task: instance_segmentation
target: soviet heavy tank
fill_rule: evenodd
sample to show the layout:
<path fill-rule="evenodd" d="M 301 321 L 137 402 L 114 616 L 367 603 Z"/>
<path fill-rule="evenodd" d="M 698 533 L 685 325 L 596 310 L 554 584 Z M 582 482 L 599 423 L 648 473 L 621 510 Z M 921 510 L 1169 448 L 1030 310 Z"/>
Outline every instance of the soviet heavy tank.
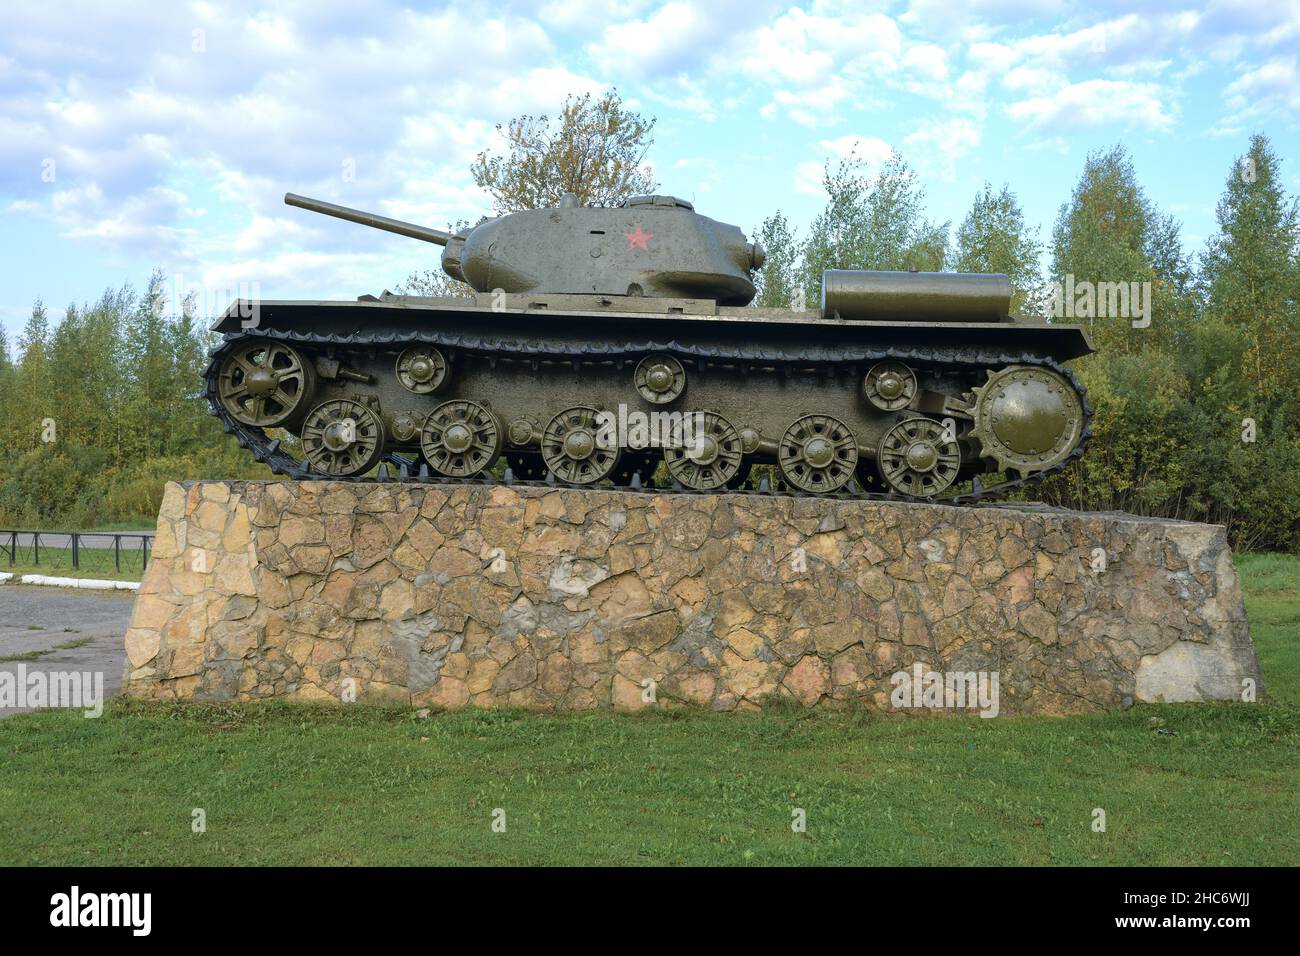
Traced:
<path fill-rule="evenodd" d="M 615 208 L 590 208 L 567 196 L 557 208 L 515 212 L 452 234 L 290 194 L 291 205 L 443 246 L 442 269 L 474 291 L 472 296 L 440 298 L 388 294 L 349 301 L 236 301 L 212 327 L 224 337 L 204 374 L 213 413 L 259 461 L 292 478 L 359 478 L 375 473 L 419 480 L 539 481 L 584 487 L 609 483 L 665 491 L 704 491 L 745 486 L 753 465 L 769 465 L 748 482 L 796 494 L 882 495 L 964 503 L 1004 492 L 1063 468 L 1084 451 L 1091 412 L 1082 387 L 1063 363 L 1093 351 L 1082 328 L 1009 315 L 1011 288 L 1004 275 L 829 270 L 823 274 L 820 308 L 780 309 L 749 307 L 765 252 L 738 228 L 699 215 L 688 202 L 665 196 L 636 197 Z"/>

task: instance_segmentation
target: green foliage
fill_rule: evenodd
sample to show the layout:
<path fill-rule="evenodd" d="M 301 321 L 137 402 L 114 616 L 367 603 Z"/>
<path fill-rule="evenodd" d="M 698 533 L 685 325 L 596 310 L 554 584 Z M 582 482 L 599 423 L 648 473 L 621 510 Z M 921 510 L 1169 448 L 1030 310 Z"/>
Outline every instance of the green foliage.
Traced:
<path fill-rule="evenodd" d="M 811 225 L 808 239 L 802 248 L 802 284 L 806 291 L 819 290 L 824 269 L 859 269 L 940 271 L 947 256 L 948 223 L 934 224 L 923 217 L 924 189 L 900 155 L 893 153 L 873 180 L 866 175 L 865 161 L 851 154 L 834 169 L 827 165 L 823 178 L 828 203 Z"/>
<path fill-rule="evenodd" d="M 394 291 L 399 295 L 445 298 L 473 298 L 475 292 L 469 284 L 448 276 L 440 267 L 413 271 Z"/>
<path fill-rule="evenodd" d="M 520 210 L 556 207 L 567 192 L 576 195 L 584 206 L 614 206 L 631 196 L 652 192 L 657 184 L 643 162 L 653 141 L 654 119 L 647 119 L 626 107 L 617 91 L 612 90 L 593 100 L 591 94 L 567 97 L 559 115 L 554 122 L 547 116 L 522 115 L 497 128 L 509 146 L 504 156 L 480 152 L 470 170 L 477 185 L 491 194 L 499 215 Z"/>
<path fill-rule="evenodd" d="M 1282 186 L 1279 160 L 1264 136 L 1254 135 L 1246 155 L 1240 158 L 1228 176 L 1225 192 L 1216 209 L 1220 231 L 1208 242 L 1203 265 L 1207 314 L 1238 331 L 1247 345 L 1238 367 L 1241 378 L 1250 381 L 1260 394 L 1272 400 L 1294 390 L 1300 377 L 1300 324 L 1296 310 L 1300 293 L 1300 228 L 1296 198 L 1288 198 Z"/>
<path fill-rule="evenodd" d="M 1041 248 L 1036 229 L 1027 228 L 1017 200 L 1007 184 L 997 193 L 986 182 L 981 192 L 977 194 L 971 209 L 957 231 L 952 267 L 954 271 L 974 273 L 1003 273 L 1009 277 L 1013 292 L 1010 312 L 1014 315 L 1037 314 L 1042 311 L 1041 292 L 1042 283 L 1039 267 Z"/>
<path fill-rule="evenodd" d="M 1121 145 L 1104 152 L 1089 154 L 1071 199 L 1061 207 L 1052 233 L 1052 279 L 1066 288 L 1069 276 L 1076 283 L 1147 283 L 1150 289 L 1150 328 L 1133 328 L 1131 316 L 1099 316 L 1095 305 L 1078 320 L 1086 324 L 1096 346 L 1103 351 L 1148 351 L 1153 345 L 1168 346 L 1182 324 L 1196 318 L 1200 304 L 1193 287 L 1193 268 L 1182 250 L 1178 223 L 1171 217 L 1160 213 L 1139 185 L 1131 159 Z"/>
<path fill-rule="evenodd" d="M 1300 348 L 1297 308 L 1297 203 L 1282 190 L 1279 163 L 1265 137 L 1254 136 L 1247 154 L 1234 164 L 1218 208 L 1219 232 L 1210 238 L 1197 270 L 1181 250 L 1177 225 L 1146 198 L 1121 147 L 1089 157 L 1070 203 L 1063 207 L 1053 235 L 1053 270 L 1058 279 L 1071 272 L 1077 281 L 1152 281 L 1151 327 L 1135 329 L 1127 318 L 1099 318 L 1089 323 L 1099 353 L 1078 364 L 1095 410 L 1092 442 L 1083 462 L 1034 491 L 1054 503 L 1083 508 L 1110 508 L 1226 524 L 1235 548 L 1300 550 Z"/>
<path fill-rule="evenodd" d="M 755 238 L 763 247 L 766 253 L 766 259 L 756 278 L 755 306 L 771 308 L 796 308 L 807 304 L 796 302 L 796 290 L 799 280 L 801 250 L 794 231 L 785 216 L 779 211 L 767 218 L 755 232 Z"/>
<path fill-rule="evenodd" d="M 20 339 L 21 355 L 15 364 L 0 354 L 0 523 L 54 529 L 136 523 L 156 515 L 165 481 L 199 478 L 268 476 L 270 472 L 248 460 L 208 414 L 199 376 L 211 341 L 187 307 L 180 316 L 163 315 L 163 277 L 155 273 L 142 297 L 129 287 L 107 291 L 94 305 L 71 306 L 52 330 L 43 304 L 38 301 Z"/>

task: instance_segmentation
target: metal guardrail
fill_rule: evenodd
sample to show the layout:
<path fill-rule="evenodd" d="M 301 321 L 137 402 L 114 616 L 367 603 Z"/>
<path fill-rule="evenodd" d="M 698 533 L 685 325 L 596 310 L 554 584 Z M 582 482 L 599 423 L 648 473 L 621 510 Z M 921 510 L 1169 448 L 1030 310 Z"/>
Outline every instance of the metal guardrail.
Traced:
<path fill-rule="evenodd" d="M 76 570 L 92 570 L 111 567 L 120 573 L 125 565 L 129 569 L 138 567 L 142 573 L 147 566 L 154 536 L 154 532 L 42 532 L 0 529 L 0 560 L 6 559 L 10 568 L 20 563 L 37 566 L 46 565 L 53 569 L 70 567 Z"/>

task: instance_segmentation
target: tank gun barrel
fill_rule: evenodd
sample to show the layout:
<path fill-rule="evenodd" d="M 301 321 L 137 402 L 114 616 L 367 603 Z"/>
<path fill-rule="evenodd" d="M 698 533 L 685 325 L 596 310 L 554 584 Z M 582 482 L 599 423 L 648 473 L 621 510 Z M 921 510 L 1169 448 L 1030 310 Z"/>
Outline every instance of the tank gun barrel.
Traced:
<path fill-rule="evenodd" d="M 404 236 L 444 246 L 453 238 L 451 233 L 414 224 L 287 192 L 283 201 L 289 205 Z"/>

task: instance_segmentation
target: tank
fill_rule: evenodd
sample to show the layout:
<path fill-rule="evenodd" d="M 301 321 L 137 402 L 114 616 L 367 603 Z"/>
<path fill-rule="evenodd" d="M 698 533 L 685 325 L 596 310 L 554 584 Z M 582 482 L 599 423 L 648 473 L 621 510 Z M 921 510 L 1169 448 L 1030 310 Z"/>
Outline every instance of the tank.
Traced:
<path fill-rule="evenodd" d="M 347 479 L 398 476 L 409 480 L 539 482 L 572 486 L 619 485 L 665 493 L 729 489 L 821 495 L 868 495 L 967 503 L 1006 493 L 1064 468 L 1085 451 L 1091 412 L 1084 390 L 1065 363 L 1093 351 L 1082 327 L 1010 315 L 1011 287 L 1005 275 L 827 270 L 818 308 L 778 309 L 750 307 L 765 252 L 737 227 L 699 215 L 687 201 L 667 196 L 635 197 L 614 208 L 583 207 L 570 195 L 556 208 L 513 212 L 454 234 L 288 193 L 289 205 L 442 246 L 442 270 L 474 291 L 468 297 L 362 296 L 356 301 L 235 301 L 212 327 L 223 337 L 203 375 L 213 413 L 258 460 L 288 477 Z"/>

